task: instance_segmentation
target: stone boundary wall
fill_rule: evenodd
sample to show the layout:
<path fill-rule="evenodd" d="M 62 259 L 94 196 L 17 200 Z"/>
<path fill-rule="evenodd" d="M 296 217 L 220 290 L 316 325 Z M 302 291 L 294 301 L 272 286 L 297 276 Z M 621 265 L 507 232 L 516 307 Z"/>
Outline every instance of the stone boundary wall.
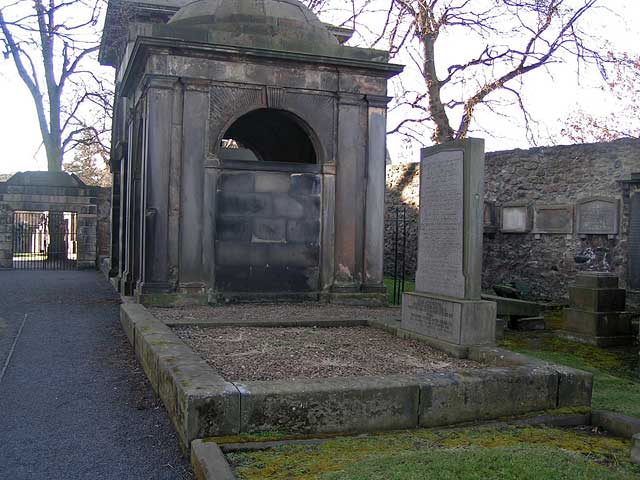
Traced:
<path fill-rule="evenodd" d="M 518 282 L 529 291 L 528 298 L 564 301 L 567 297 L 567 286 L 574 279 L 577 272 L 587 270 L 605 270 L 616 273 L 624 287 L 627 279 L 627 250 L 629 215 L 629 195 L 634 186 L 623 183 L 635 172 L 640 172 L 640 139 L 621 139 L 613 142 L 513 150 L 487 153 L 485 167 L 485 200 L 493 203 L 497 225 L 485 229 L 483 260 L 483 289 L 490 290 L 493 285 L 506 282 Z M 578 201 L 593 197 L 603 197 L 621 201 L 618 235 L 581 235 L 577 233 L 575 212 L 573 216 L 572 233 L 501 233 L 499 223 L 501 206 L 512 204 L 529 204 L 533 216 L 533 210 L 542 206 L 567 206 L 574 209 Z M 411 279 L 415 274 L 417 250 L 420 167 L 418 163 L 387 166 L 386 220 L 393 217 L 395 207 L 404 205 L 411 220 L 407 226 L 407 272 Z M 385 232 L 385 275 L 393 274 L 394 234 L 391 221 L 387 221 Z"/>
<path fill-rule="evenodd" d="M 102 259 L 110 258 L 111 250 L 111 215 L 112 193 L 111 187 L 99 187 L 97 190 L 97 226 L 96 249 L 98 265 L 100 268 Z"/>

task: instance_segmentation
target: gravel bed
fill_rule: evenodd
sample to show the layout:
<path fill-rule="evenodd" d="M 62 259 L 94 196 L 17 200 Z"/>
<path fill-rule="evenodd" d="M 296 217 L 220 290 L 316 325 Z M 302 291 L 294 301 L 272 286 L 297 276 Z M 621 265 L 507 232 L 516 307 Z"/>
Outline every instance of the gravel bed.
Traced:
<path fill-rule="evenodd" d="M 417 340 L 402 339 L 384 331 L 368 327 L 333 327 L 327 328 L 305 327 L 174 327 L 176 334 L 197 352 L 228 381 L 274 380 L 366 376 L 452 371 L 482 367 L 477 362 L 456 359 Z"/>
<path fill-rule="evenodd" d="M 286 319 L 322 322 L 328 320 L 368 320 L 375 319 L 384 321 L 393 320 L 400 320 L 401 313 L 399 308 L 388 307 L 384 308 L 359 307 L 322 303 L 307 303 L 279 304 L 233 304 L 220 307 L 199 306 L 178 308 L 151 308 L 152 313 L 161 320 L 167 322 L 205 321 L 240 323 L 245 322 L 262 322 Z"/>

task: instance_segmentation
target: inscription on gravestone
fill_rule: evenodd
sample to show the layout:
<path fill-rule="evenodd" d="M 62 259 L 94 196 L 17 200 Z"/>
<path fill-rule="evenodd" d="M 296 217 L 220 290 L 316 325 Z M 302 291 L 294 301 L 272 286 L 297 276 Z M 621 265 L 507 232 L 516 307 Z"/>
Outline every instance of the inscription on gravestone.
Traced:
<path fill-rule="evenodd" d="M 581 201 L 577 206 L 577 212 L 578 234 L 595 234 L 614 235 L 618 233 L 619 212 L 618 199 L 594 198 Z"/>
<path fill-rule="evenodd" d="M 555 205 L 545 206 L 539 205 L 535 207 L 534 222 L 534 233 L 567 234 L 573 233 L 573 208 L 569 205 Z"/>
<path fill-rule="evenodd" d="M 421 170 L 421 193 L 420 204 L 426 207 L 420 209 L 420 225 L 418 267 L 416 278 L 416 291 L 461 298 L 465 297 L 465 281 L 463 272 L 464 230 L 463 151 L 453 150 L 440 152 L 423 159 Z"/>
<path fill-rule="evenodd" d="M 433 299 L 426 297 L 406 297 L 404 301 L 408 302 L 407 309 L 408 314 L 403 319 L 404 327 L 414 331 L 426 332 L 435 337 L 445 340 L 455 342 L 459 336 L 460 322 L 460 305 Z"/>

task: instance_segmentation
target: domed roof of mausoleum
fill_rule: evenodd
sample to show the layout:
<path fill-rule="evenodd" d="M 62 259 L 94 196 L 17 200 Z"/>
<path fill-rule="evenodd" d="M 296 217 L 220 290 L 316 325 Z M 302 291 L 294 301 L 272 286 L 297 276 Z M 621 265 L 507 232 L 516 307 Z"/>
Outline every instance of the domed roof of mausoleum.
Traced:
<path fill-rule="evenodd" d="M 307 51 L 332 50 L 339 46 L 338 40 L 326 27 L 311 10 L 296 0 L 196 0 L 184 6 L 169 20 L 168 25 L 181 30 L 190 29 L 208 32 L 208 42 L 228 45 L 267 49 L 299 51 Z"/>

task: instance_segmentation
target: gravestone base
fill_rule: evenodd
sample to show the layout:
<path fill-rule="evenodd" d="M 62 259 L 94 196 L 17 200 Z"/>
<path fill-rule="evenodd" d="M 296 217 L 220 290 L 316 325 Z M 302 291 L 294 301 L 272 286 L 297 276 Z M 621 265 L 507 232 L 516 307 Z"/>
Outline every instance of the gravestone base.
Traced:
<path fill-rule="evenodd" d="M 424 293 L 414 292 L 403 294 L 401 329 L 434 339 L 444 347 L 448 346 L 455 350 L 464 347 L 495 344 L 496 314 L 496 303 L 480 300 L 467 300 L 434 295 Z M 448 351 L 451 348 L 442 348 Z"/>
<path fill-rule="evenodd" d="M 553 333 L 558 337 L 571 341 L 588 345 L 604 348 L 631 345 L 634 341 L 634 337 L 630 335 L 618 336 L 598 336 L 583 334 L 560 330 L 558 330 Z"/>
<path fill-rule="evenodd" d="M 582 343 L 604 347 L 629 344 L 633 341 L 630 318 L 624 311 L 626 300 L 626 293 L 624 289 L 618 288 L 618 279 L 616 275 L 605 272 L 584 272 L 577 275 L 575 286 L 569 288 L 571 306 L 564 309 L 562 319 L 557 334 L 562 337 Z"/>

